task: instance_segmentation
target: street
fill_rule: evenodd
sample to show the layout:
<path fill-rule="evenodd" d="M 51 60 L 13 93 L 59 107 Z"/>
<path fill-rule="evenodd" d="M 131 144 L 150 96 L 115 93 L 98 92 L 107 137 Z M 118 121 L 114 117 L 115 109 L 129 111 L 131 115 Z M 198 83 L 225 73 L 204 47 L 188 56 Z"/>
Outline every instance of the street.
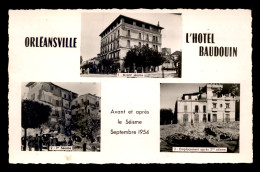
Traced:
<path fill-rule="evenodd" d="M 84 77 L 117 77 L 117 74 L 82 74 L 79 76 Z M 148 73 L 144 73 L 144 78 L 163 78 L 162 76 L 163 76 L 162 72 L 161 71 L 159 72 L 154 72 Z M 164 75 L 164 78 L 173 78 L 178 78 L 178 74 L 174 73 L 176 72 L 170 71 L 163 71 Z"/>

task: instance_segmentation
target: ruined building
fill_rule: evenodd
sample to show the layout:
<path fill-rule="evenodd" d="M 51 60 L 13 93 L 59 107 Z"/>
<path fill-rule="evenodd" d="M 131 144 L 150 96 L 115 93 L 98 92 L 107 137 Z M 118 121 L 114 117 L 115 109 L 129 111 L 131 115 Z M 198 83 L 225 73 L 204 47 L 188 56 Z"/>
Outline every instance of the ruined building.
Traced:
<path fill-rule="evenodd" d="M 50 116 L 49 123 L 54 125 L 58 123 L 62 125 L 61 126 L 65 127 L 66 119 L 71 113 L 70 107 L 72 99 L 73 100 L 79 95 L 77 94 L 54 84 L 50 82 L 30 82 L 25 86 L 29 88 L 27 96 L 27 99 L 31 100 L 36 101 L 43 104 L 48 105 L 51 107 L 52 111 Z"/>
<path fill-rule="evenodd" d="M 71 106 L 71 112 L 73 121 L 81 123 L 83 118 L 85 117 L 91 119 L 90 125 L 92 126 L 86 126 L 85 130 L 89 130 L 87 128 L 92 129 L 91 134 L 94 138 L 95 141 L 100 142 L 100 129 L 101 109 L 101 98 L 95 95 L 89 94 L 83 94 L 85 95 L 81 95 L 73 100 L 72 99 Z"/>
<path fill-rule="evenodd" d="M 59 133 L 66 134 L 66 128 L 70 134 L 71 130 L 71 123 L 73 119 L 73 116 L 78 115 L 78 116 L 83 115 L 88 115 L 95 120 L 95 119 L 100 120 L 100 102 L 101 98 L 95 95 L 89 94 L 82 95 L 78 96 L 78 94 L 66 89 L 65 89 L 50 82 L 30 82 L 25 86 L 29 88 L 26 99 L 36 101 L 43 104 L 51 106 L 52 111 L 48 123 L 49 126 Z"/>
<path fill-rule="evenodd" d="M 200 87 L 198 92 L 187 94 L 183 94 L 182 98 L 178 98 L 176 103 L 177 117 L 178 123 L 196 123 L 205 122 L 203 123 L 210 122 L 226 122 L 235 121 L 236 110 L 235 105 L 236 107 L 236 100 L 237 100 L 236 96 L 231 93 L 228 93 L 224 95 L 219 93 L 223 87 L 223 84 L 207 84 L 201 88 Z"/>

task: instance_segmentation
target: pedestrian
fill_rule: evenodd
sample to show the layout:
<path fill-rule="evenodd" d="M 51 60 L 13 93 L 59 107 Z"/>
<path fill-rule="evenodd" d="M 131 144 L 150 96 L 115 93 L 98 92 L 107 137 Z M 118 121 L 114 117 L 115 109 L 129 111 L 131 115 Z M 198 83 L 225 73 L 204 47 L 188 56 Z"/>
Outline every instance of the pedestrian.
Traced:
<path fill-rule="evenodd" d="M 72 139 L 70 138 L 69 137 L 68 146 L 72 146 Z"/>
<path fill-rule="evenodd" d="M 65 138 L 64 137 L 63 146 L 67 146 L 67 142 Z"/>
<path fill-rule="evenodd" d="M 26 138 L 24 137 L 22 137 L 22 150 L 25 151 L 26 151 Z"/>
<path fill-rule="evenodd" d="M 42 136 L 40 136 L 39 139 L 39 147 L 40 151 L 42 151 L 43 141 Z"/>
<path fill-rule="evenodd" d="M 31 151 L 33 146 L 34 146 L 32 136 L 29 136 L 28 143 L 29 151 Z"/>
<path fill-rule="evenodd" d="M 53 146 L 57 146 L 57 138 L 55 136 L 53 139 L 53 140 L 52 144 L 53 142 Z"/>
<path fill-rule="evenodd" d="M 52 146 L 52 136 L 50 136 L 47 142 L 48 152 L 50 150 L 50 146 Z"/>
<path fill-rule="evenodd" d="M 86 151 L 86 143 L 84 141 L 83 147 L 83 151 Z"/>
<path fill-rule="evenodd" d="M 39 139 L 38 134 L 36 134 L 35 141 L 34 145 L 35 151 L 39 151 Z"/>

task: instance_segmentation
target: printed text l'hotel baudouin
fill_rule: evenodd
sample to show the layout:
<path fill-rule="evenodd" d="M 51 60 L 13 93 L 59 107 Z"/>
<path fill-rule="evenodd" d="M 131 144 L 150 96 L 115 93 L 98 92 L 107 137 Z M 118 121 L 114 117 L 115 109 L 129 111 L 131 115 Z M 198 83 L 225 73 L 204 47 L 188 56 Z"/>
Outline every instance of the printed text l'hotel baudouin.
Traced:
<path fill-rule="evenodd" d="M 199 46 L 199 56 L 206 56 L 225 57 L 237 57 L 237 53 L 238 51 L 237 47 L 227 47 L 219 46 L 221 47 L 215 46 Z M 214 44 L 215 42 L 213 33 L 186 33 L 186 43 L 199 43 L 210 44 Z"/>

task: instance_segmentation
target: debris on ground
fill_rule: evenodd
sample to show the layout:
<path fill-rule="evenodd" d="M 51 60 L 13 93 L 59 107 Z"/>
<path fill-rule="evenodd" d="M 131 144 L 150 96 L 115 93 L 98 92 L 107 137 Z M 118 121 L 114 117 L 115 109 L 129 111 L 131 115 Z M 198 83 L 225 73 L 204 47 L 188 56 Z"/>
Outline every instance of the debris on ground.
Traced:
<path fill-rule="evenodd" d="M 221 122 L 207 123 L 187 124 L 188 125 L 179 124 L 161 125 L 161 145 L 163 145 L 163 151 L 167 150 L 171 151 L 172 146 L 187 147 L 227 147 L 228 152 L 239 152 L 239 120 L 234 122 L 225 123 Z"/>

